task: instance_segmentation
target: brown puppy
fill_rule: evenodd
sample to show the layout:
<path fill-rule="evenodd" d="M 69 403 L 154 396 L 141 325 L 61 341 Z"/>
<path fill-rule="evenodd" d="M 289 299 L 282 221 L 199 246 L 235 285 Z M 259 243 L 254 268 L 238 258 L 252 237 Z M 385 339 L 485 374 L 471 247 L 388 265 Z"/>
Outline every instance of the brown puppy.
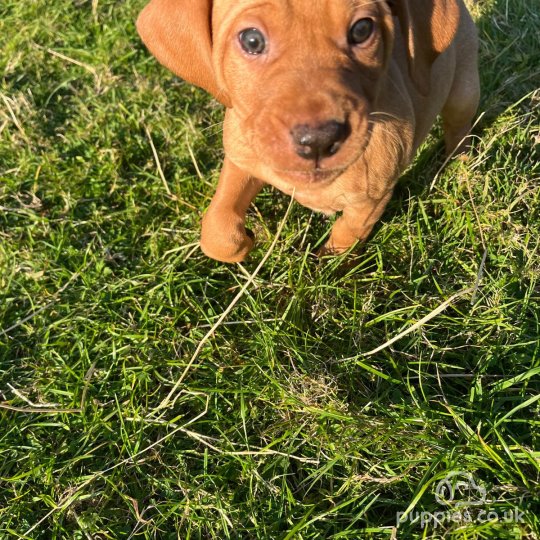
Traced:
<path fill-rule="evenodd" d="M 224 125 L 225 159 L 217 191 L 203 219 L 201 246 L 206 255 L 224 262 L 242 261 L 254 245 L 252 235 L 245 227 L 246 210 L 266 182 L 293 196 L 304 206 L 329 214 L 342 212 L 322 253 L 339 253 L 367 237 L 390 199 L 395 183 L 427 135 L 438 114 L 442 115 L 447 152 L 455 151 L 469 132 L 479 99 L 476 28 L 462 0 L 152 0 L 138 17 L 137 28 L 144 42 L 159 61 L 181 77 L 209 91 L 227 107 Z"/>

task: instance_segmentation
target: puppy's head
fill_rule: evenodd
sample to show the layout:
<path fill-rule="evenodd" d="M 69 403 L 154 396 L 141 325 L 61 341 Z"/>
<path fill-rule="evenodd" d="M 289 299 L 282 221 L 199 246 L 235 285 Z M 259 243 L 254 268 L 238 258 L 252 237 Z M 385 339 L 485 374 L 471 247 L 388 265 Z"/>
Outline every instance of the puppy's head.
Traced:
<path fill-rule="evenodd" d="M 394 43 L 395 17 L 399 18 L 405 41 L 398 46 L 406 46 L 409 55 L 411 76 L 423 94 L 429 91 L 429 69 L 435 58 L 452 40 L 457 26 L 459 10 L 454 0 L 152 0 L 139 17 L 138 28 L 144 42 L 163 64 L 185 79 L 207 90 L 228 107 L 232 107 L 241 133 L 240 140 L 227 145 L 230 158 L 249 172 L 256 160 L 292 183 L 332 180 L 358 159 L 369 140 L 369 113 L 376 110 L 380 84 L 386 72 Z"/>

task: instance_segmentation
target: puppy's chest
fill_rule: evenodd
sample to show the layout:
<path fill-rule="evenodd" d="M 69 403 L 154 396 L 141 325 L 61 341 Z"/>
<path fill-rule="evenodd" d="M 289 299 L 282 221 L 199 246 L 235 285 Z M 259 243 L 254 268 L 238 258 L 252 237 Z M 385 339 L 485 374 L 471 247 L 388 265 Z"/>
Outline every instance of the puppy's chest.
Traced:
<path fill-rule="evenodd" d="M 296 201 L 309 209 L 329 215 L 342 211 L 346 207 L 359 204 L 368 196 L 369 188 L 364 165 L 360 160 L 353 164 L 343 173 L 332 181 L 319 181 L 291 182 L 269 167 L 259 165 L 256 176 L 289 196 L 293 196 Z"/>
<path fill-rule="evenodd" d="M 356 189 L 343 180 L 339 178 L 327 186 L 310 185 L 303 188 L 296 188 L 294 196 L 297 201 L 304 206 L 314 211 L 320 212 L 329 215 L 342 211 L 345 207 L 359 205 L 366 197 L 366 190 L 357 185 Z"/>

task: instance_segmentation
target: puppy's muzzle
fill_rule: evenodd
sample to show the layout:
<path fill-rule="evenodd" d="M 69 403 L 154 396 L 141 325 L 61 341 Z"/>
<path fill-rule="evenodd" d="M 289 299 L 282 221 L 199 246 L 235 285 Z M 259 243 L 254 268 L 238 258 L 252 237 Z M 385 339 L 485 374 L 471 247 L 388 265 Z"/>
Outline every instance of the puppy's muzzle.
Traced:
<path fill-rule="evenodd" d="M 295 125 L 290 132 L 297 155 L 306 160 L 313 161 L 318 167 L 322 160 L 336 154 L 350 134 L 351 130 L 349 123 L 332 120 L 314 126 L 306 124 Z"/>

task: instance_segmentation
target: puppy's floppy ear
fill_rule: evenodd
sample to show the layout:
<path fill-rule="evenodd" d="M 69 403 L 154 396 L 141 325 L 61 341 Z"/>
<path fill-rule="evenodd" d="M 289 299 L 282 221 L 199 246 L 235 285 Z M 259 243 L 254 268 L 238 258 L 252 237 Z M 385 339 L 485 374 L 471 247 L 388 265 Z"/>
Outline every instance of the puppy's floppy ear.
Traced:
<path fill-rule="evenodd" d="M 212 8 L 212 0 L 151 0 L 140 14 L 137 20 L 137 29 L 143 41 L 150 51 L 163 65 L 182 78 L 208 91 L 226 106 L 230 106 L 229 97 L 218 87 L 212 62 L 212 30 L 211 26 Z"/>
<path fill-rule="evenodd" d="M 458 29 L 460 17 L 460 9 L 457 0 L 388 0 L 393 13 L 398 17 L 405 42 L 409 60 L 409 73 L 419 91 L 424 95 L 428 94 L 430 87 L 430 76 L 431 66 L 438 55 L 446 49 L 452 42 Z"/>

